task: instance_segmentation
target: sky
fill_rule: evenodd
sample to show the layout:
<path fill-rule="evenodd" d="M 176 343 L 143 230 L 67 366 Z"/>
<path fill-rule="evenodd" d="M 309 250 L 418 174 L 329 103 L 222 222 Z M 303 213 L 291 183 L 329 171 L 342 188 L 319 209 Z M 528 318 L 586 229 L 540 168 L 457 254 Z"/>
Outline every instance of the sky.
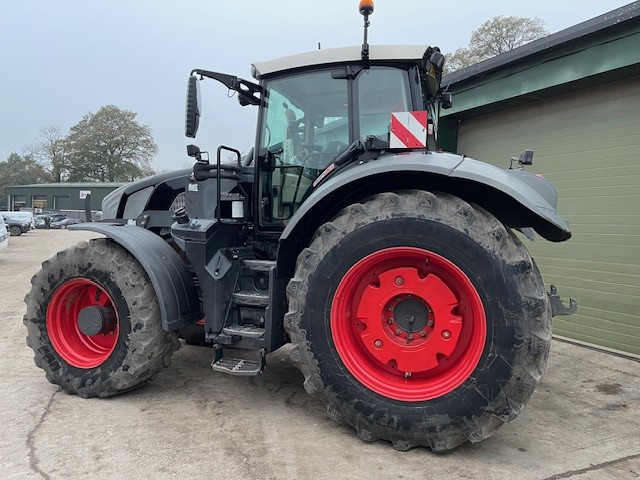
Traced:
<path fill-rule="evenodd" d="M 162 171 L 183 168 L 193 163 L 186 155 L 186 145 L 195 141 L 184 136 L 184 107 L 187 77 L 194 67 L 232 74 L 251 80 L 250 63 L 317 49 L 319 41 L 323 48 L 362 44 L 362 18 L 358 12 L 358 0 L 227 0 L 92 0 L 2 0 L 0 4 L 0 161 L 34 143 L 43 127 L 57 126 L 65 133 L 87 113 L 109 104 L 136 112 L 138 121 L 151 127 L 159 151 L 154 161 L 154 168 Z M 630 1 L 600 0 L 540 0 L 530 1 L 482 0 L 449 0 L 440 3 L 429 0 L 376 0 L 368 36 L 370 44 L 419 44 L 439 46 L 445 53 L 466 46 L 473 30 L 495 15 L 540 17 L 545 20 L 551 34 L 625 5 Z M 255 141 L 256 107 L 241 107 L 220 83 L 209 81 L 202 84 L 202 117 L 196 143 L 204 150 L 214 152 L 221 143 L 245 152 Z"/>

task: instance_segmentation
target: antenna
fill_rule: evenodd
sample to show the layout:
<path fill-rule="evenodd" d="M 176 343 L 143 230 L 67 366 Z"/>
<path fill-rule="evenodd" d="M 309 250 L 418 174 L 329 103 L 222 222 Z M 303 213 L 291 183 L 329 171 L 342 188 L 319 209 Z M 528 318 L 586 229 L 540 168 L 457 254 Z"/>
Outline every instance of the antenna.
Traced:
<path fill-rule="evenodd" d="M 374 4 L 373 0 L 361 0 L 359 4 L 359 12 L 363 15 L 364 19 L 364 40 L 362 46 L 361 59 L 368 66 L 369 60 L 368 28 L 370 24 L 369 19 L 369 15 L 373 14 L 374 8 Z"/>

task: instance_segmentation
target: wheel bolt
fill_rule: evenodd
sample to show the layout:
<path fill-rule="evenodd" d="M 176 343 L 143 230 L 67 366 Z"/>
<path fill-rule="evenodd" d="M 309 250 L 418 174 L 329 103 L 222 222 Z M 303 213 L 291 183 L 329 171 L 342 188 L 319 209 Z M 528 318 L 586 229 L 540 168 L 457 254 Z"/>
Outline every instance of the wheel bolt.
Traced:
<path fill-rule="evenodd" d="M 447 330 L 444 330 L 441 335 L 445 339 L 449 339 L 451 336 L 451 332 Z"/>
<path fill-rule="evenodd" d="M 413 334 L 409 334 L 408 336 L 408 340 L 412 340 L 413 338 Z"/>
<path fill-rule="evenodd" d="M 396 329 L 395 332 L 396 335 L 400 335 L 401 334 L 401 330 L 400 329 Z"/>
<path fill-rule="evenodd" d="M 388 311 L 392 311 L 393 309 L 393 307 L 392 306 L 388 306 L 387 309 Z"/>
<path fill-rule="evenodd" d="M 411 377 L 411 372 L 405 372 L 405 378 L 407 378 Z"/>
<path fill-rule="evenodd" d="M 398 302 L 402 299 L 399 297 L 397 297 L 395 298 L 396 302 Z"/>
<path fill-rule="evenodd" d="M 434 321 L 432 320 L 428 320 L 427 325 L 427 326 L 432 327 L 434 325 Z"/>
<path fill-rule="evenodd" d="M 374 346 L 377 348 L 381 348 L 383 346 L 383 342 L 381 340 L 377 340 L 374 342 Z"/>
<path fill-rule="evenodd" d="M 395 283 L 398 287 L 399 286 L 403 285 L 404 281 L 403 277 L 399 276 L 398 276 L 396 277 L 395 278 Z"/>
<path fill-rule="evenodd" d="M 426 333 L 425 331 L 421 331 L 420 334 L 420 336 L 424 338 L 425 336 L 426 338 Z"/>
<path fill-rule="evenodd" d="M 389 318 L 387 322 L 390 326 L 391 325 L 394 323 L 394 319 L 393 318 Z"/>

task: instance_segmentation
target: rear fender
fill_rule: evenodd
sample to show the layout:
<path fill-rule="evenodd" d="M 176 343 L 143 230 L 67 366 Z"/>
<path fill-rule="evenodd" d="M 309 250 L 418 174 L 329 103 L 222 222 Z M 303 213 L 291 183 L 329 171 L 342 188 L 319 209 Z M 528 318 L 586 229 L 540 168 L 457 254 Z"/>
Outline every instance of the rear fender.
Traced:
<path fill-rule="evenodd" d="M 96 232 L 114 240 L 132 254 L 145 270 L 150 279 L 158 299 L 163 327 L 166 331 L 173 331 L 195 322 L 201 317 L 199 300 L 192 276 L 180 256 L 169 244 L 156 234 L 143 228 L 129 225 L 121 225 L 102 223 L 85 223 L 69 226 L 70 230 L 86 230 Z"/>
<path fill-rule="evenodd" d="M 567 240 L 571 235 L 568 223 L 556 212 L 557 196 L 555 188 L 547 181 L 528 172 L 502 169 L 467 157 L 446 153 L 423 151 L 385 155 L 375 160 L 362 163 L 356 162 L 330 176 L 316 188 L 290 219 L 280 239 L 278 254 L 278 276 L 292 275 L 296 256 L 310 241 L 313 234 L 319 226 L 331 219 L 344 207 L 381 192 L 411 189 L 446 192 L 478 205 L 491 213 L 507 226 L 513 228 L 532 228 L 544 238 L 556 242 Z"/>

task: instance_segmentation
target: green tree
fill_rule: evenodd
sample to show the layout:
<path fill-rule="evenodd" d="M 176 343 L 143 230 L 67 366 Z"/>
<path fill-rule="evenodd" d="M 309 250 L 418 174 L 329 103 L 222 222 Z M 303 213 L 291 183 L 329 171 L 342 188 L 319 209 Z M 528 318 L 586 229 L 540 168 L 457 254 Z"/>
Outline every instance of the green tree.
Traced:
<path fill-rule="evenodd" d="M 150 127 L 140 124 L 136 119 L 136 113 L 121 109 L 113 105 L 102 106 L 96 113 L 88 112 L 81 121 L 72 127 L 66 139 L 68 162 L 68 181 L 97 181 L 104 182 L 131 181 L 154 173 L 150 163 L 158 149 L 154 141 Z"/>
<path fill-rule="evenodd" d="M 0 206 L 7 206 L 6 186 L 22 185 L 51 182 L 52 178 L 50 174 L 32 155 L 28 154 L 22 156 L 16 153 L 11 153 L 5 161 L 0 161 Z"/>
<path fill-rule="evenodd" d="M 447 74 L 467 67 L 492 57 L 509 51 L 543 37 L 549 35 L 545 21 L 537 17 L 501 16 L 495 16 L 484 23 L 472 33 L 468 48 L 461 48 L 448 55 L 445 69 Z"/>

